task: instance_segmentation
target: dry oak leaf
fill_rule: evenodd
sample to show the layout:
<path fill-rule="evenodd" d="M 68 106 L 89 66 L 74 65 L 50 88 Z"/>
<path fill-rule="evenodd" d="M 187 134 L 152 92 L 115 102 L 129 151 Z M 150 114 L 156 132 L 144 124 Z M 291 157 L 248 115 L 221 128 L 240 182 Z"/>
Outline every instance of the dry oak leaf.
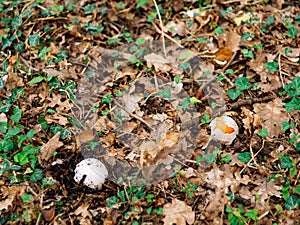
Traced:
<path fill-rule="evenodd" d="M 174 198 L 172 202 L 173 203 L 168 203 L 163 206 L 163 214 L 165 217 L 163 221 L 165 225 L 174 225 L 172 224 L 181 225 L 186 225 L 186 223 L 191 224 L 193 224 L 195 220 L 195 213 L 193 212 L 191 207 L 189 206 L 184 202 Z"/>
<path fill-rule="evenodd" d="M 270 137 L 278 137 L 278 135 L 282 133 L 282 122 L 288 121 L 290 119 L 289 118 L 285 109 L 283 106 L 284 105 L 282 101 L 278 98 L 277 98 L 272 101 L 267 103 L 257 103 L 253 105 L 254 109 L 255 112 L 262 118 L 264 127 L 268 129 L 268 133 Z"/>
<path fill-rule="evenodd" d="M 42 147 L 38 156 L 38 158 L 41 165 L 43 160 L 47 161 L 52 157 L 54 152 L 59 148 L 62 146 L 63 146 L 63 142 L 59 141 L 60 135 L 62 133 L 58 132 Z"/>
<path fill-rule="evenodd" d="M 92 216 L 88 209 L 89 208 L 89 204 L 85 203 L 84 203 L 78 207 L 75 211 L 74 214 L 77 215 L 81 214 L 84 219 L 87 217 L 93 218 L 92 217 Z"/>
<path fill-rule="evenodd" d="M 8 187 L 2 186 L 0 190 L 2 194 L 2 196 L 1 198 L 5 200 L 1 201 L 0 202 L 0 210 L 9 209 L 7 208 L 13 204 L 13 202 L 17 196 L 17 195 L 21 196 L 25 191 L 25 186 L 16 186 Z"/>

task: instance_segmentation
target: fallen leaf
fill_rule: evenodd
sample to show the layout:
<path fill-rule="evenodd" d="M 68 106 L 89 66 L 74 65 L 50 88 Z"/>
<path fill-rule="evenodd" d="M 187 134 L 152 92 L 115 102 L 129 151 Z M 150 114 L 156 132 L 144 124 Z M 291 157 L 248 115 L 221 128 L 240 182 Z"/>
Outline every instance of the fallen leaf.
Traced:
<path fill-rule="evenodd" d="M 184 201 L 181 201 L 175 198 L 172 201 L 172 203 L 168 203 L 163 206 L 163 215 L 166 217 L 163 219 L 164 225 L 174 225 L 172 224 L 181 225 L 186 225 L 186 223 L 191 224 L 193 224 L 195 220 L 195 213 L 193 212 L 191 207 L 187 205 Z"/>
<path fill-rule="evenodd" d="M 7 81 L 6 79 L 5 86 L 6 86 L 11 90 L 19 87 L 23 87 L 24 86 L 23 79 L 20 77 L 15 73 L 9 73 L 8 76 Z"/>
<path fill-rule="evenodd" d="M 56 124 L 58 124 L 64 126 L 69 123 L 68 119 L 64 116 L 60 115 L 56 113 L 57 114 L 51 115 L 50 114 L 45 117 L 45 121 L 46 120 L 48 124 L 51 124 L 52 122 Z"/>
<path fill-rule="evenodd" d="M 47 161 L 52 157 L 54 152 L 59 148 L 62 146 L 63 146 L 63 142 L 59 141 L 60 135 L 62 133 L 58 132 L 42 147 L 39 153 L 38 158 L 41 165 L 43 160 Z"/>
<path fill-rule="evenodd" d="M 3 186 L 1 188 L 1 192 L 2 194 L 1 199 L 5 199 L 1 201 L 0 202 L 0 210 L 7 209 L 8 209 L 9 206 L 11 206 L 17 195 L 22 195 L 25 191 L 25 186 L 13 186 L 9 187 Z"/>
<path fill-rule="evenodd" d="M 164 27 L 164 32 L 170 32 L 172 33 L 172 37 L 176 36 L 177 35 L 181 36 L 185 36 L 187 32 L 186 30 L 186 26 L 184 22 L 177 22 L 171 21 L 165 26 Z"/>
<path fill-rule="evenodd" d="M 246 13 L 244 13 L 244 14 L 238 17 L 234 18 L 234 21 L 237 26 L 239 26 L 241 23 L 246 21 L 250 19 L 251 18 L 250 14 Z"/>
<path fill-rule="evenodd" d="M 45 220 L 45 221 L 49 222 L 49 221 L 53 220 L 53 219 L 55 215 L 55 206 L 54 206 L 49 209 L 42 210 L 44 211 L 42 213 Z"/>
<path fill-rule="evenodd" d="M 77 215 L 82 215 L 83 218 L 89 217 L 92 218 L 92 216 L 89 211 L 88 208 L 89 208 L 89 204 L 85 203 L 84 203 L 78 207 L 75 211 L 74 214 Z"/>
<path fill-rule="evenodd" d="M 263 126 L 268 129 L 268 132 L 269 136 L 274 137 L 278 137 L 282 132 L 282 127 L 281 123 L 289 120 L 289 118 L 285 109 L 283 106 L 284 105 L 282 101 L 278 98 L 277 98 L 272 101 L 267 103 L 257 103 L 253 105 L 254 109 L 258 116 L 260 116 L 263 121 Z"/>
<path fill-rule="evenodd" d="M 242 120 L 245 128 L 251 131 L 253 127 L 258 128 L 262 126 L 262 120 L 257 114 L 243 106 L 241 108 L 242 112 L 242 116 L 244 116 L 244 118 Z"/>
<path fill-rule="evenodd" d="M 81 134 L 80 132 L 76 138 L 76 143 L 80 145 L 81 143 L 85 143 L 93 140 L 95 136 L 94 137 L 94 133 L 93 130 L 89 129 L 84 131 L 81 132 Z"/>

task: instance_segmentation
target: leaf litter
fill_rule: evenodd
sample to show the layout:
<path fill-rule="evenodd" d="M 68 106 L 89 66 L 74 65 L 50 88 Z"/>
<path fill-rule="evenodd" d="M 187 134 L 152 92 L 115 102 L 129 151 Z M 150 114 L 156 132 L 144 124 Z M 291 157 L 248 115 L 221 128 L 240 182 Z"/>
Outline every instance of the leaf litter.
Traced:
<path fill-rule="evenodd" d="M 225 110 L 220 108 L 214 116 L 209 106 L 220 94 L 214 88 L 208 89 L 210 100 L 202 89 L 206 87 L 194 85 L 183 74 L 183 70 L 169 64 L 180 61 L 184 67 L 194 56 L 175 50 L 174 46 L 167 46 L 169 51 L 177 54 L 166 59 L 155 53 L 146 54 L 143 63 L 154 70 L 149 71 L 141 67 L 124 66 L 116 72 L 115 67 L 124 63 L 124 58 L 116 61 L 105 68 L 99 68 L 99 63 L 106 64 L 102 56 L 119 44 L 126 43 L 141 37 L 160 38 L 157 18 L 153 18 L 154 8 L 150 1 L 137 10 L 132 2 L 124 1 L 124 6 L 111 0 L 103 4 L 80 0 L 72 12 L 71 4 L 61 10 L 54 2 L 46 1 L 39 7 L 29 6 L 33 13 L 18 29 L 29 35 L 40 33 L 40 45 L 48 42 L 51 49 L 45 56 L 39 45 L 33 47 L 27 42 L 29 38 L 19 37 L 25 44 L 26 51 L 19 54 L 12 46 L 2 50 L 10 54 L 0 56 L 2 64 L 7 66 L 8 74 L 3 76 L 4 87 L 0 86 L 1 100 L 11 97 L 11 102 L 15 95 L 12 89 L 25 88 L 24 96 L 16 102 L 24 113 L 21 122 L 24 134 L 32 128 L 35 132 L 34 139 L 23 142 L 43 147 L 39 150 L 37 167 L 45 168 L 44 178 L 54 178 L 57 183 L 44 189 L 42 183 L 48 180 L 28 181 L 27 173 L 33 168 L 28 165 L 20 170 L 9 170 L 5 160 L 1 158 L 1 207 L 3 218 L 9 218 L 12 212 L 21 215 L 22 222 L 39 220 L 33 208 L 39 208 L 43 201 L 34 200 L 28 209 L 29 217 L 20 196 L 28 191 L 42 197 L 45 204 L 49 202 L 56 204 L 57 211 L 52 210 L 50 216 L 44 216 L 45 220 L 57 224 L 79 223 L 92 225 L 95 221 L 110 224 L 128 223 L 171 224 L 233 224 L 228 209 L 237 210 L 234 215 L 245 216 L 254 209 L 258 210 L 259 223 L 247 216 L 247 224 L 299 224 L 299 206 L 294 200 L 299 198 L 298 184 L 299 172 L 299 127 L 299 113 L 295 110 L 287 114 L 286 103 L 290 96 L 281 99 L 284 86 L 299 76 L 299 49 L 293 32 L 299 28 L 299 5 L 296 1 L 257 2 L 251 1 L 220 1 L 206 8 L 195 1 L 180 2 L 175 6 L 170 2 L 162 3 L 160 7 L 166 10 L 164 16 L 169 21 L 164 28 L 169 40 L 190 49 L 192 53 L 205 59 L 194 72 L 194 80 L 209 81 L 201 75 L 207 71 L 217 79 L 224 92 L 232 88 L 239 77 L 247 77 L 253 87 L 243 91 L 237 101 L 247 99 L 232 114 L 241 130 L 231 145 L 213 149 L 207 148 L 210 131 L 206 122 L 200 122 L 199 136 L 193 136 L 189 130 L 189 123 L 184 127 L 184 122 L 202 118 L 204 112 L 213 118 Z M 107 181 L 100 192 L 91 190 L 73 181 L 75 164 L 92 153 L 88 148 L 100 140 L 104 146 L 94 146 L 108 167 L 123 159 L 142 168 L 143 175 L 149 179 L 155 175 L 168 178 L 141 192 L 116 182 Z M 62 91 L 68 79 L 80 83 L 85 74 L 96 73 L 109 72 L 112 76 L 104 82 L 90 83 L 88 90 L 83 90 L 82 95 L 89 95 L 94 99 L 84 99 L 80 102 L 71 101 L 72 92 Z M 176 109 L 183 104 L 176 97 L 183 90 L 203 102 L 196 104 L 196 112 L 179 114 Z M 173 153 L 190 148 L 194 140 L 197 144 L 190 156 L 181 154 L 180 165 L 183 169 L 170 178 L 168 169 L 175 160 Z M 83 132 L 73 131 L 70 127 L 73 104 L 82 107 L 76 115 L 89 115 L 80 119 L 88 129 Z M 175 76 L 181 76 L 182 86 L 174 86 L 172 81 L 159 92 L 154 82 L 147 82 L 155 75 L 160 79 L 173 80 Z M 117 89 L 125 89 L 128 93 L 124 92 L 111 107 L 106 104 L 93 105 L 107 94 L 115 95 Z M 61 140 L 61 132 L 53 133 L 56 126 L 72 130 L 74 136 Z M 214 162 L 203 169 L 199 161 L 206 151 Z M 117 124 L 118 118 L 100 114 L 106 111 L 118 111 L 126 120 Z M 0 114 L 1 123 L 15 124 L 11 120 L 11 111 L 5 111 Z M 16 176 L 32 189 L 11 185 Z M 265 63 L 277 62 L 278 66 L 276 72 L 270 72 Z M 41 83 L 29 85 L 28 81 L 42 73 Z M 127 94 L 141 88 L 150 96 Z M 263 128 L 268 128 L 268 137 L 263 137 L 257 134 Z M 66 50 L 69 56 L 59 61 L 60 50 Z M 49 65 L 40 57 L 59 62 Z M 191 200 L 182 190 L 190 190 L 193 196 Z M 231 98 L 225 98 L 227 106 L 234 102 Z M 271 95 L 277 96 L 267 101 L 262 98 Z M 10 32 L 1 28 L 0 33 L 5 34 Z M 103 26 L 106 32 L 96 32 Z M 169 102 L 169 90 L 174 99 Z M 63 163 L 53 164 L 59 159 L 63 159 Z M 189 184 L 199 185 L 194 190 Z M 108 45 L 114 38 L 119 41 Z M 30 5 L 22 4 L 23 10 Z M 251 59 L 250 51 L 256 56 Z M 214 106 L 224 104 L 218 101 Z M 133 84 L 137 79 L 141 84 Z M 167 11 L 168 6 L 175 9 Z M 6 39 L 7 43 L 16 41 Z M 245 58 L 246 51 L 250 57 Z M 78 83 L 77 92 L 81 90 Z M 241 207 L 248 213 L 243 213 Z"/>

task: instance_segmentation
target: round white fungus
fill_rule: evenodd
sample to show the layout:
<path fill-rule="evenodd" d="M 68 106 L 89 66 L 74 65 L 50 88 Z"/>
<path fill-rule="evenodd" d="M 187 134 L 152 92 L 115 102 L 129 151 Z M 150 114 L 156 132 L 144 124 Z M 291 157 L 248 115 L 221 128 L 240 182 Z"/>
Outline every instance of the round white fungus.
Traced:
<path fill-rule="evenodd" d="M 74 180 L 78 183 L 85 177 L 83 184 L 93 189 L 101 189 L 104 182 L 108 175 L 108 173 L 107 169 L 103 163 L 97 159 L 93 158 L 88 158 L 81 161 L 81 162 L 76 165 L 75 172 Z"/>
<path fill-rule="evenodd" d="M 230 145 L 236 137 L 237 133 L 238 135 L 239 129 L 237 124 L 231 117 L 227 116 L 219 116 L 212 120 L 209 126 L 210 126 L 211 130 L 211 138 L 218 140 L 227 145 Z"/>

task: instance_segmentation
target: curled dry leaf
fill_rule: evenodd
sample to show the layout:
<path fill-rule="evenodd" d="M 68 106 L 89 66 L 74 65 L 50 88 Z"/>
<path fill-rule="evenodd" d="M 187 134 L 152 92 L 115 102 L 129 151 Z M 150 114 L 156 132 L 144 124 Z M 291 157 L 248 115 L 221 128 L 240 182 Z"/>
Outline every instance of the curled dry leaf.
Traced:
<path fill-rule="evenodd" d="M 62 133 L 58 132 L 42 147 L 39 153 L 38 158 L 40 164 L 43 165 L 42 161 L 47 161 L 52 157 L 54 152 L 59 148 L 63 146 L 63 142 L 59 141 L 60 135 Z"/>
<path fill-rule="evenodd" d="M 189 206 L 184 202 L 174 198 L 172 202 L 173 203 L 168 203 L 163 206 L 163 214 L 165 217 L 163 221 L 165 225 L 174 225 L 172 224 L 181 225 L 186 225 L 186 223 L 191 224 L 193 224 L 195 220 L 195 213 L 193 212 L 191 207 Z"/>
<path fill-rule="evenodd" d="M 78 214 L 82 215 L 83 218 L 89 217 L 92 218 L 92 216 L 88 209 L 89 208 L 89 204 L 85 203 L 84 203 L 78 207 L 75 211 L 74 214 L 76 215 L 80 215 Z"/>
<path fill-rule="evenodd" d="M 17 196 L 18 195 L 22 195 L 25 191 L 25 186 L 14 186 L 8 187 L 2 186 L 0 190 L 1 190 L 2 196 L 0 197 L 4 200 L 0 201 L 0 210 L 8 209 L 8 207 L 12 205 L 13 202 Z"/>
<path fill-rule="evenodd" d="M 211 138 L 218 140 L 222 142 L 227 145 L 230 145 L 236 137 L 239 131 L 239 129 L 236 123 L 231 117 L 227 116 L 219 116 L 221 117 L 216 117 L 215 119 L 211 121 L 210 125 L 211 131 Z"/>

